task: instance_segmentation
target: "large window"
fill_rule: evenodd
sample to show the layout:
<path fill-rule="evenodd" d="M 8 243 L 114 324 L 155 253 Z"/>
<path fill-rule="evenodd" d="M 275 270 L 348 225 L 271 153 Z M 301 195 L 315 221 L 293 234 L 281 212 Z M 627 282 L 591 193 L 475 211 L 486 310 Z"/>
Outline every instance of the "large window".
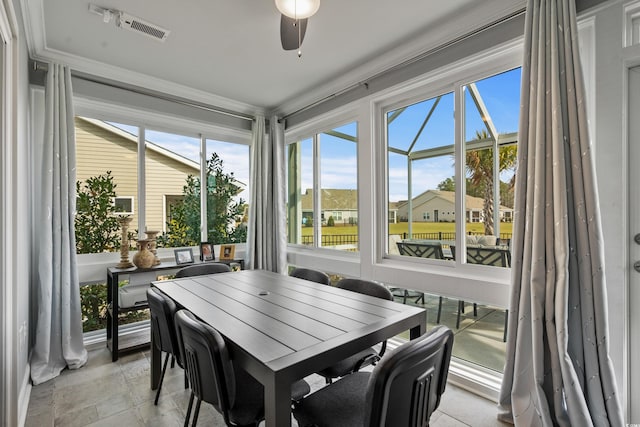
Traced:
<path fill-rule="evenodd" d="M 357 174 L 357 122 L 352 122 L 289 144 L 287 148 L 287 207 L 288 239 L 289 243 L 349 251 L 358 251 L 358 197 Z"/>
<path fill-rule="evenodd" d="M 460 262 L 498 267 L 510 267 L 510 245 L 513 211 L 520 82 L 520 69 L 518 68 L 471 83 L 455 86 L 453 91 L 436 95 L 423 101 L 395 106 L 385 111 L 389 212 L 396 213 L 388 218 L 388 254 L 454 261 L 464 252 Z M 456 97 L 461 98 L 462 114 L 455 114 Z M 455 239 L 460 230 L 465 234 L 464 239 Z M 460 141 L 456 143 L 456 128 L 460 129 Z M 457 152 L 464 153 L 464 159 L 456 159 Z M 456 169 L 456 162 L 461 162 L 463 166 Z M 464 151 L 456 150 L 461 145 Z"/>

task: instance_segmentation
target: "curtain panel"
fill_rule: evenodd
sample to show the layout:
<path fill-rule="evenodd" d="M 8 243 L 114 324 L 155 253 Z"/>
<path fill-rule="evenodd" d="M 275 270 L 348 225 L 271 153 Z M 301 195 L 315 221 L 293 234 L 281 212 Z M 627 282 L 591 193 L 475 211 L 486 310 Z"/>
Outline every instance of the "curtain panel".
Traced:
<path fill-rule="evenodd" d="M 82 366 L 87 362 L 87 353 L 83 345 L 83 338 L 79 284 L 77 273 L 74 222 L 76 189 L 74 112 L 72 102 L 71 76 L 69 68 L 53 63 L 48 70 L 45 86 L 45 112 L 44 137 L 42 141 L 35 141 L 36 150 L 40 155 L 40 162 L 34 165 L 35 196 L 33 201 L 34 223 L 35 277 L 32 295 L 37 315 L 34 344 L 31 361 L 32 384 L 36 385 L 56 377 L 66 366 L 73 370 Z"/>
<path fill-rule="evenodd" d="M 575 5 L 573 0 L 529 0 L 527 4 L 520 117 L 513 250 L 512 286 L 507 357 L 500 398 L 500 419 L 513 422 L 517 426 L 622 426 L 622 415 L 608 349 L 608 320 L 602 237 L 593 155 L 588 134 L 584 83 L 578 53 Z"/>
<path fill-rule="evenodd" d="M 277 117 L 271 117 L 268 138 L 265 127 L 265 118 L 257 116 L 253 124 L 252 135 L 249 222 L 247 243 L 248 263 L 249 269 L 264 269 L 276 272 L 286 273 L 286 222 L 284 180 L 284 129 Z"/>

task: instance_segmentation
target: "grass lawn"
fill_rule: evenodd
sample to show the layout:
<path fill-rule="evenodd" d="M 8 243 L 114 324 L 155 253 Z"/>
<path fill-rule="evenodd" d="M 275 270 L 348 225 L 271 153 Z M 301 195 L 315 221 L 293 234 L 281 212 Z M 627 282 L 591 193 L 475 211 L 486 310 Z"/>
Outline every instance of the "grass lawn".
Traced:
<path fill-rule="evenodd" d="M 418 222 L 413 222 L 413 233 L 451 232 L 455 232 L 455 223 Z M 332 226 L 334 227 L 322 226 L 322 235 L 354 235 L 358 233 L 357 226 L 345 225 Z M 408 232 L 408 222 L 400 222 L 402 223 L 389 224 L 389 234 L 402 234 Z M 480 223 L 466 223 L 466 232 L 483 233 L 485 227 Z M 512 234 L 512 223 L 500 223 L 500 234 Z M 302 236 L 311 236 L 313 233 L 313 227 L 302 227 Z"/>

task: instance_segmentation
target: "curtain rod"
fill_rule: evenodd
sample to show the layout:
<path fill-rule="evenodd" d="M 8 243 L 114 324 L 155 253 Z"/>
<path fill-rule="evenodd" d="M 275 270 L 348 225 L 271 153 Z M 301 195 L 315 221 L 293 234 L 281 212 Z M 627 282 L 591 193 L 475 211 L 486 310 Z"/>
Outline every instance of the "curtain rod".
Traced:
<path fill-rule="evenodd" d="M 182 105 L 196 108 L 232 117 L 249 121 L 254 121 L 256 117 L 249 115 L 230 111 L 209 105 L 186 100 L 159 92 L 149 90 L 145 90 L 137 86 L 130 86 L 120 85 L 110 80 L 104 80 L 84 73 L 74 72 L 72 69 L 72 76 L 79 79 L 89 82 L 104 85 L 109 87 L 129 91 L 138 94 L 153 97 L 167 101 L 177 103 Z M 48 69 L 48 64 L 41 61 L 33 60 L 33 67 L 34 71 L 41 70 L 47 73 Z"/>
<path fill-rule="evenodd" d="M 445 49 L 472 37 L 480 33 L 519 16 L 525 13 L 526 8 L 521 8 L 499 19 L 470 32 L 462 35 L 414 57 L 408 59 L 370 76 L 364 80 L 353 84 L 343 89 L 322 98 L 310 104 L 284 116 L 281 120 L 285 120 L 288 118 L 308 110 L 329 100 L 362 86 L 368 87 L 370 81 L 396 70 L 401 69 Z"/>

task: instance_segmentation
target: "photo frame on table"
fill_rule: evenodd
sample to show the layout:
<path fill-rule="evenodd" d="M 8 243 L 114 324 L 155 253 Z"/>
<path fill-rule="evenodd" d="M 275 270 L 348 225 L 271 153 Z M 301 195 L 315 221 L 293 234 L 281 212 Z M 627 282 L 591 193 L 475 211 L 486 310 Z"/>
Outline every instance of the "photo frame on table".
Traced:
<path fill-rule="evenodd" d="M 222 260 L 233 260 L 235 255 L 235 245 L 221 245 L 220 248 L 219 259 Z"/>
<path fill-rule="evenodd" d="M 213 261 L 215 258 L 214 247 L 212 243 L 208 242 L 201 242 L 200 245 L 200 260 L 203 261 Z"/>
<path fill-rule="evenodd" d="M 194 262 L 193 253 L 192 248 L 184 248 L 182 249 L 176 249 L 174 250 L 175 260 L 177 265 L 190 264 Z"/>

